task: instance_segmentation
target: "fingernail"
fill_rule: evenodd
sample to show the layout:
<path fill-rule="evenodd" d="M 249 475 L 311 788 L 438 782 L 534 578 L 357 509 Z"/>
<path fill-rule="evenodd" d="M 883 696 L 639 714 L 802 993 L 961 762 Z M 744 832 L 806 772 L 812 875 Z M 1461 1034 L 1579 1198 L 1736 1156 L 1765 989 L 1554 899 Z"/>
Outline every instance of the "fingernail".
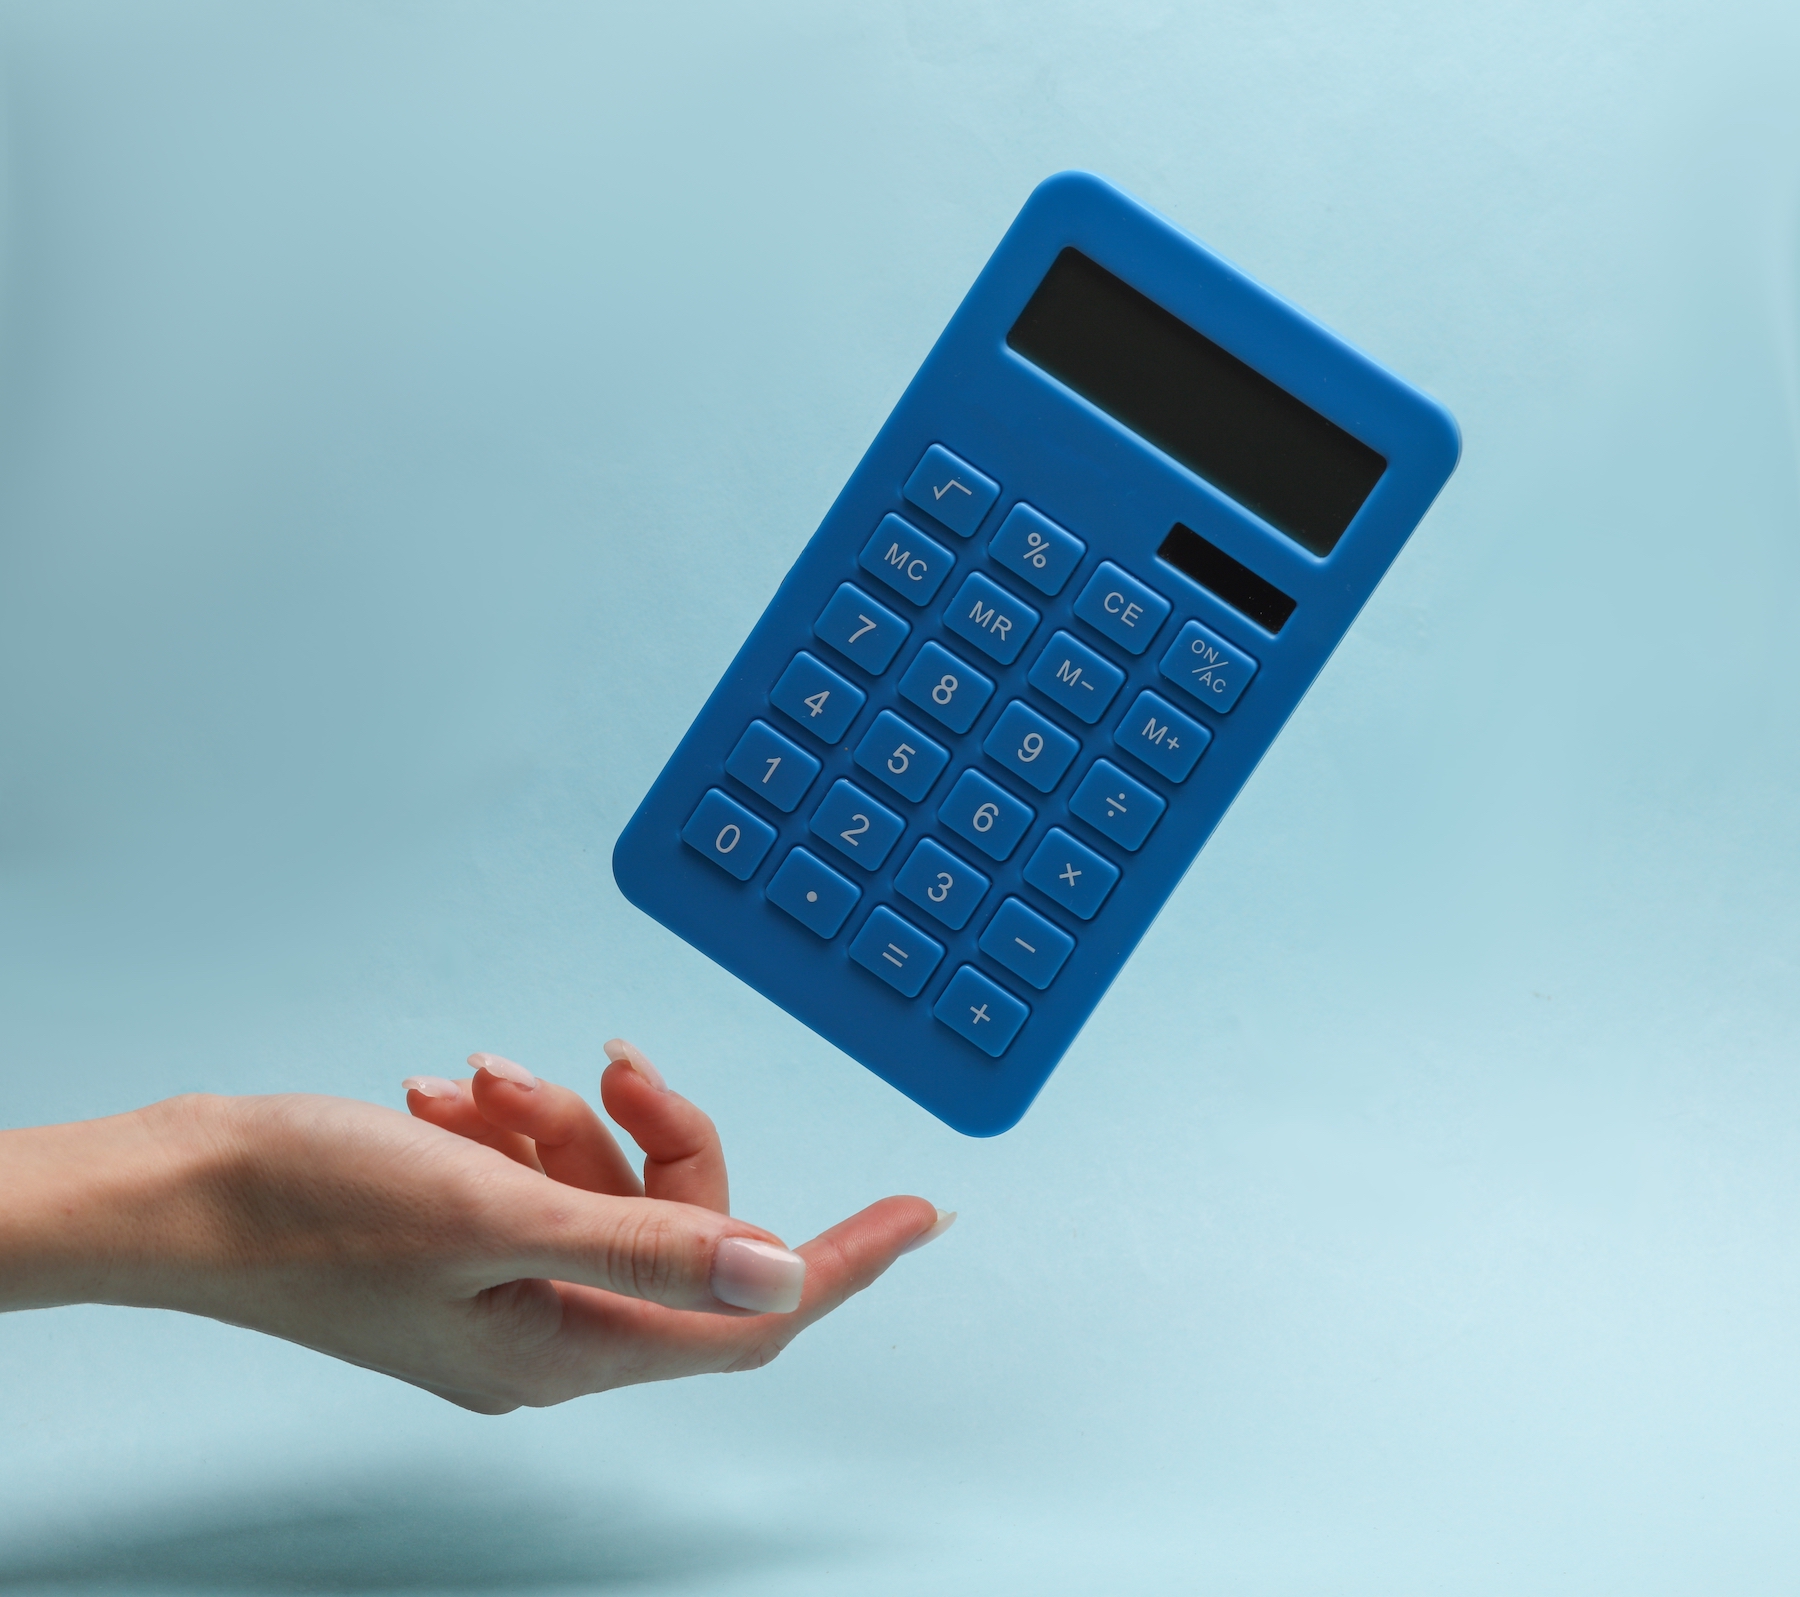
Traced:
<path fill-rule="evenodd" d="M 735 1237 L 723 1239 L 716 1248 L 710 1281 L 710 1289 L 719 1302 L 760 1313 L 785 1313 L 795 1311 L 801 1300 L 807 1263 L 801 1256 L 777 1245 L 754 1239 Z"/>
<path fill-rule="evenodd" d="M 500 1056 L 484 1053 L 475 1053 L 468 1056 L 468 1063 L 478 1070 L 527 1090 L 535 1089 L 539 1080 L 526 1068 L 511 1060 Z"/>
<path fill-rule="evenodd" d="M 404 1090 L 417 1093 L 423 1097 L 437 1099 L 455 1099 L 460 1097 L 460 1088 L 456 1083 L 444 1078 L 433 1076 L 413 1076 L 405 1079 L 402 1084 Z"/>
<path fill-rule="evenodd" d="M 953 1225 L 957 1218 L 957 1211 L 944 1211 L 940 1209 L 934 1222 L 898 1251 L 903 1254 L 918 1250 L 932 1242 L 942 1235 Z"/>
<path fill-rule="evenodd" d="M 612 1039 L 604 1044 L 604 1051 L 609 1060 L 616 1062 L 623 1060 L 655 1089 L 660 1092 L 669 1091 L 667 1083 L 659 1071 L 636 1046 L 622 1039 Z"/>

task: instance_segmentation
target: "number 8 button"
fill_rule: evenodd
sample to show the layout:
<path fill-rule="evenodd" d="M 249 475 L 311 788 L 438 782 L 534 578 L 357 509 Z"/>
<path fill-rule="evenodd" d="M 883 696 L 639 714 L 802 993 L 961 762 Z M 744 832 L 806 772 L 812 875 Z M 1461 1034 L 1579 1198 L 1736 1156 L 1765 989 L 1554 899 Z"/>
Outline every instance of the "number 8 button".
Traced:
<path fill-rule="evenodd" d="M 994 683 L 937 643 L 926 643 L 899 682 L 899 694 L 956 733 L 967 733 L 992 693 Z"/>

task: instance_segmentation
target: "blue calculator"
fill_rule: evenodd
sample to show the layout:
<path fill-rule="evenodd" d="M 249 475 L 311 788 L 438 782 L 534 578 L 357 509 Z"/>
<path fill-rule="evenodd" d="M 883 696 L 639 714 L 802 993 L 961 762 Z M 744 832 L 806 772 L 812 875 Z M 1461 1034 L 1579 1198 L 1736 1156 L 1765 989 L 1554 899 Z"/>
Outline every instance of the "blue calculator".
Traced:
<path fill-rule="evenodd" d="M 972 1136 L 1004 1132 L 1030 1104 L 1454 468 L 1460 437 L 1449 413 L 1105 181 L 1066 172 L 1034 190 L 618 841 L 613 872 L 626 898 L 951 1126 Z"/>

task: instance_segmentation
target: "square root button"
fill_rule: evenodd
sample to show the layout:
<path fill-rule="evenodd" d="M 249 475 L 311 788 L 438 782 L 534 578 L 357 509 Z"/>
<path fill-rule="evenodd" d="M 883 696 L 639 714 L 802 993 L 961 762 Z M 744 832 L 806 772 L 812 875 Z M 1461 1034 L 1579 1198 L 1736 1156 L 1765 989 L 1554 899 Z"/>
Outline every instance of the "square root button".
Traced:
<path fill-rule="evenodd" d="M 999 484 L 941 445 L 931 445 L 903 487 L 903 497 L 963 538 L 971 537 L 1001 492 Z"/>
<path fill-rule="evenodd" d="M 966 964 L 958 970 L 933 1008 L 933 1016 L 990 1056 L 998 1059 L 1016 1036 L 1031 1011 L 1026 1004 Z"/>
<path fill-rule="evenodd" d="M 907 998 L 917 997 L 943 957 L 943 947 L 885 906 L 878 906 L 870 915 L 848 949 L 852 959 Z"/>
<path fill-rule="evenodd" d="M 1161 674 L 1219 714 L 1230 711 L 1258 668 L 1258 661 L 1196 621 L 1188 621 L 1158 665 Z"/>

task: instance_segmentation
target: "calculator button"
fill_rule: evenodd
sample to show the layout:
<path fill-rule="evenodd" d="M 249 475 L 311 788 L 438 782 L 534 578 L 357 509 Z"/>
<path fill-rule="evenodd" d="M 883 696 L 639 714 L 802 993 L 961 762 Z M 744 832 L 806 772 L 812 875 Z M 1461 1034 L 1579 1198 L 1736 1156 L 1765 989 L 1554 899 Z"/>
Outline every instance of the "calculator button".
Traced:
<path fill-rule="evenodd" d="M 1001 1057 L 1030 1014 L 1029 1006 L 967 964 L 959 969 L 933 1008 L 933 1016 L 992 1057 Z"/>
<path fill-rule="evenodd" d="M 842 584 L 812 627 L 815 635 L 873 676 L 886 671 L 911 629 L 910 624 L 873 600 L 850 583 Z"/>
<path fill-rule="evenodd" d="M 904 820 L 843 779 L 836 781 L 808 823 L 812 832 L 869 872 L 879 868 L 904 830 Z"/>
<path fill-rule="evenodd" d="M 1125 680 L 1123 671 L 1064 631 L 1057 631 L 1028 673 L 1028 682 L 1085 723 L 1092 724 L 1099 720 Z"/>
<path fill-rule="evenodd" d="M 983 751 L 1043 794 L 1053 790 L 1081 748 L 1078 740 L 1016 699 L 1006 708 L 983 743 Z"/>
<path fill-rule="evenodd" d="M 904 497 L 963 538 L 971 537 L 999 495 L 1000 485 L 939 444 L 932 444 L 902 488 Z"/>
<path fill-rule="evenodd" d="M 1147 690 L 1140 693 L 1112 735 L 1119 747 L 1173 783 L 1185 780 L 1213 735 L 1210 730 L 1179 712 L 1158 695 Z"/>
<path fill-rule="evenodd" d="M 1059 593 L 1085 553 L 1085 543 L 1029 505 L 1022 502 L 1012 508 L 988 546 L 989 557 L 1020 576 L 1048 597 Z"/>
<path fill-rule="evenodd" d="M 1040 619 L 1038 612 L 980 573 L 970 573 L 944 613 L 943 624 L 1003 666 L 1014 662 Z"/>
<path fill-rule="evenodd" d="M 776 829 L 716 789 L 709 789 L 680 833 L 683 841 L 739 881 L 746 881 L 755 871 L 775 841 Z"/>
<path fill-rule="evenodd" d="M 954 555 L 928 538 L 896 514 L 887 514 L 859 555 L 859 564 L 911 603 L 922 606 L 929 603 L 954 565 Z"/>
<path fill-rule="evenodd" d="M 978 947 L 991 958 L 1041 992 L 1049 987 L 1075 945 L 1074 938 L 1027 907 L 1022 901 L 1011 896 L 1005 900 L 979 939 Z"/>
<path fill-rule="evenodd" d="M 770 702 L 827 744 L 834 744 L 842 737 L 867 698 L 861 690 L 803 650 L 796 655 L 770 692 Z"/>
<path fill-rule="evenodd" d="M 1098 911 L 1120 874 L 1118 868 L 1059 828 L 1052 828 L 1023 868 L 1022 879 L 1083 920 L 1091 919 Z"/>
<path fill-rule="evenodd" d="M 899 694 L 956 733 L 967 732 L 993 692 L 994 683 L 940 645 L 928 641 L 898 683 Z"/>
<path fill-rule="evenodd" d="M 1070 812 L 1128 851 L 1139 849 L 1168 805 L 1160 795 L 1127 775 L 1109 761 L 1102 759 L 1095 762 L 1069 799 Z"/>
<path fill-rule="evenodd" d="M 1104 561 L 1073 604 L 1073 613 L 1133 656 L 1143 654 L 1172 608 L 1169 601 L 1111 562 Z"/>
<path fill-rule="evenodd" d="M 745 731 L 724 765 L 728 773 L 784 813 L 793 812 L 821 768 L 819 761 L 758 719 Z"/>
<path fill-rule="evenodd" d="M 1160 673 L 1218 713 L 1228 713 L 1258 668 L 1258 661 L 1196 621 L 1187 622 L 1159 664 Z"/>
<path fill-rule="evenodd" d="M 1035 810 L 975 770 L 965 770 L 938 811 L 939 822 L 999 863 L 1007 860 L 1035 818 Z"/>
<path fill-rule="evenodd" d="M 837 933 L 862 895 L 861 889 L 822 863 L 805 848 L 794 847 L 764 890 L 768 899 L 823 939 L 830 939 Z"/>
<path fill-rule="evenodd" d="M 856 764 L 913 803 L 922 800 L 950 758 L 947 750 L 891 712 L 883 710 L 858 744 L 852 757 Z"/>
<path fill-rule="evenodd" d="M 875 908 L 849 947 L 850 957 L 909 999 L 918 995 L 944 955 L 943 947 L 884 905 Z"/>
<path fill-rule="evenodd" d="M 955 932 L 965 926 L 990 885 L 990 879 L 929 838 L 921 840 L 893 880 L 896 891 Z"/>

